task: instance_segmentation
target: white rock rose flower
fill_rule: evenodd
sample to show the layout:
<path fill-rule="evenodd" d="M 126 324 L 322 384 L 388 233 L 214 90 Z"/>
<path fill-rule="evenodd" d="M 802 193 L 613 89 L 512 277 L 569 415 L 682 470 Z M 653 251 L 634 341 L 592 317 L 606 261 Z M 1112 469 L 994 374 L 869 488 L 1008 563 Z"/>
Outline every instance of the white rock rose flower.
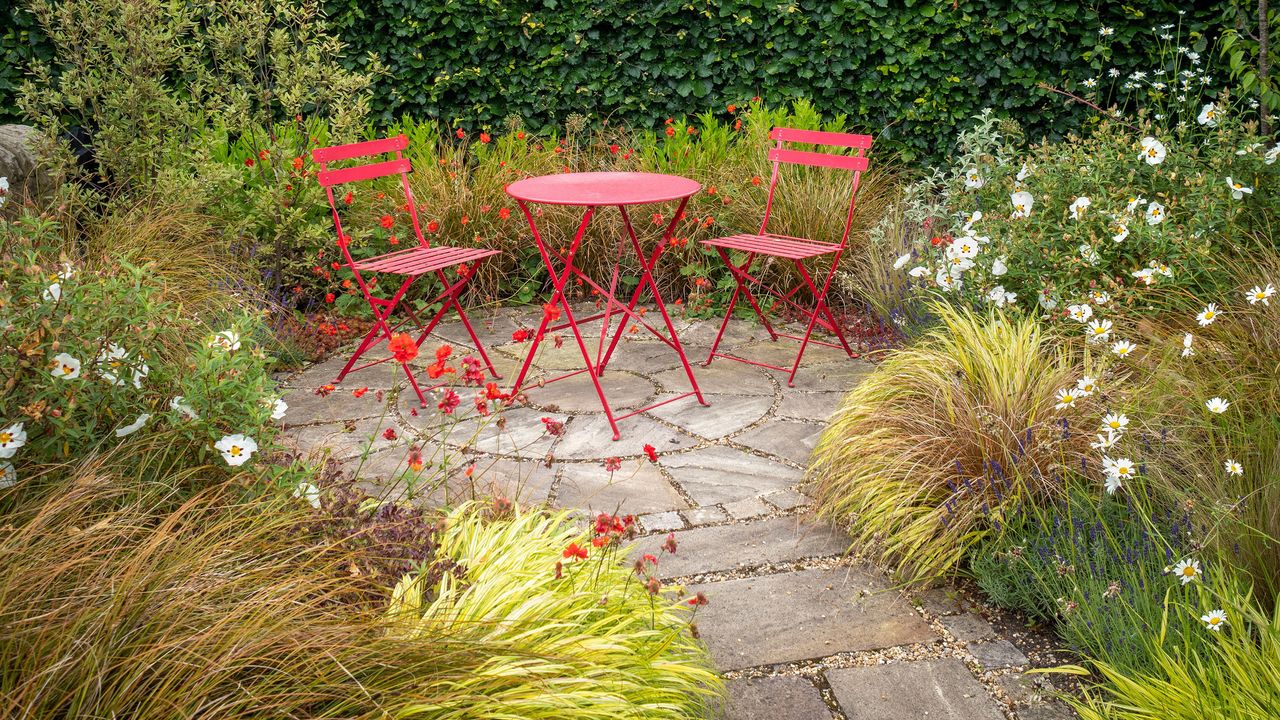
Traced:
<path fill-rule="evenodd" d="M 225 436 L 218 441 L 214 446 L 222 455 L 225 461 L 231 466 L 239 466 L 248 461 L 251 455 L 258 450 L 258 444 L 251 438 L 239 433 Z"/>

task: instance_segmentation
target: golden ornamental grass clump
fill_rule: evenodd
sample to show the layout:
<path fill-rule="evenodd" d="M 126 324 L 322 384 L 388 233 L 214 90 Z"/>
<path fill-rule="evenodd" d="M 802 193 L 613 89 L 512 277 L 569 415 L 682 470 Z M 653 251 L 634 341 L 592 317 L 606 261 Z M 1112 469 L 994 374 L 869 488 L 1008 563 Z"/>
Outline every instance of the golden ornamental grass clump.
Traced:
<path fill-rule="evenodd" d="M 1000 314 L 981 315 L 939 304 L 932 309 L 941 321 L 919 342 L 890 354 L 846 399 L 814 451 L 809 478 L 819 502 L 819 513 L 847 527 L 854 540 L 854 549 L 894 566 L 908 581 L 927 581 L 958 566 L 968 549 L 991 530 L 1013 501 L 1026 495 L 1053 496 L 1060 490 L 1063 470 L 1080 467 L 1092 433 L 1081 419 L 1098 415 L 1090 409 L 1098 396 L 1076 390 L 1092 379 L 1034 318 Z"/>

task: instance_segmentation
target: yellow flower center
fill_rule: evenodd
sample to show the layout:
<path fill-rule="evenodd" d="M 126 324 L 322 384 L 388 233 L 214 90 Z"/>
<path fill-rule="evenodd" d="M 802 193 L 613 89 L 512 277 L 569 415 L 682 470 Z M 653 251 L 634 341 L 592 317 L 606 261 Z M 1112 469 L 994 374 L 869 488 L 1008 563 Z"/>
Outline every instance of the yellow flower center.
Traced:
<path fill-rule="evenodd" d="M 1131 470 L 1126 466 L 1118 466 L 1116 471 L 1117 475 L 1123 476 L 1127 476 Z"/>
<path fill-rule="evenodd" d="M 1215 313 L 1212 311 L 1206 311 L 1205 313 L 1205 317 L 1206 319 L 1210 319 L 1214 317 Z"/>
<path fill-rule="evenodd" d="M 69 365 L 64 364 L 61 366 L 61 370 L 64 375 L 69 375 L 73 373 L 74 369 Z"/>
<path fill-rule="evenodd" d="M 0 444 L 9 444 L 12 440 L 12 435 L 7 432 L 0 432 Z"/>
<path fill-rule="evenodd" d="M 234 457 L 238 457 L 242 452 L 242 448 L 238 445 L 234 445 L 229 449 L 229 453 Z"/>
<path fill-rule="evenodd" d="M 1221 617 L 1214 616 L 1209 618 L 1208 622 L 1211 626 L 1215 626 L 1221 623 Z"/>
<path fill-rule="evenodd" d="M 1109 427 L 1113 429 L 1119 429 L 1120 425 L 1118 421 L 1111 421 L 1113 422 L 1109 423 Z"/>

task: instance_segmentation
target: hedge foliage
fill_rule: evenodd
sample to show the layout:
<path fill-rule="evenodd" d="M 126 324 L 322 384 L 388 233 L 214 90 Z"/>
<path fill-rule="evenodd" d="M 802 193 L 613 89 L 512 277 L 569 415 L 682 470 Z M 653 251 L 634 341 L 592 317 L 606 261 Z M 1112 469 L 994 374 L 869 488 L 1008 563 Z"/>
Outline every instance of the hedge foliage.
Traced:
<path fill-rule="evenodd" d="M 1191 4 L 1153 0 L 1134 6 L 1099 2 L 1092 6 L 1061 0 L 646 0 L 325 0 L 331 26 L 348 44 L 347 64 L 354 69 L 367 65 L 369 50 L 379 54 L 391 72 L 380 79 L 376 107 L 383 125 L 404 114 L 438 118 L 465 127 L 499 129 L 511 115 L 535 129 L 577 113 L 643 127 L 659 126 L 666 117 L 688 115 L 761 96 L 772 105 L 805 96 L 823 113 L 849 115 L 854 126 L 885 131 L 881 142 L 912 156 L 938 156 L 952 146 L 957 127 L 986 106 L 1016 117 L 1035 134 L 1059 135 L 1075 126 L 1085 111 L 1037 88 L 1037 84 L 1080 80 L 1116 66 L 1123 71 L 1148 69 L 1153 26 L 1175 23 L 1182 38 L 1198 38 L 1201 49 L 1231 17 L 1233 4 L 1224 0 Z M 47 51 L 31 19 L 15 2 L 10 24 L 0 36 L 0 121 L 14 117 L 13 88 L 27 59 Z M 1113 56 L 1101 46 L 1101 27 L 1115 29 L 1106 44 L 1121 50 Z"/>
<path fill-rule="evenodd" d="M 1094 6 L 1058 0 L 649 0 L 325 0 L 333 27 L 353 47 L 348 60 L 358 65 L 365 50 L 379 52 L 392 75 L 382 80 L 377 108 L 386 120 L 403 113 L 435 116 L 467 127 L 496 128 L 510 115 L 536 127 L 576 112 L 642 126 L 660 125 L 662 120 L 760 96 L 772 104 L 805 96 L 824 113 L 847 113 L 857 127 L 887 129 L 883 138 L 909 155 L 936 155 L 953 144 L 956 129 L 986 106 L 1016 117 L 1034 132 L 1058 135 L 1075 126 L 1083 112 L 1037 89 L 1037 84 L 1089 77 L 1111 68 L 1150 70 L 1152 27 L 1175 22 L 1184 41 L 1192 33 L 1214 34 L 1231 12 L 1229 2 L 1182 3 L 1154 0 L 1136 6 L 1099 2 Z M 1106 42 L 1125 54 L 1099 51 L 1101 26 L 1115 30 Z"/>

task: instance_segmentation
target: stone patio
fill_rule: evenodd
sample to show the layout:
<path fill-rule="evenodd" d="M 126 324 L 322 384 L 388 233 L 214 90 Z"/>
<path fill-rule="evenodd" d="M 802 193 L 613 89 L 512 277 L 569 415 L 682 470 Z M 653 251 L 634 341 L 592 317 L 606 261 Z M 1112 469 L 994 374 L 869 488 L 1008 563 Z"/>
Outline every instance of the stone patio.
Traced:
<path fill-rule="evenodd" d="M 346 353 L 285 379 L 286 439 L 304 453 L 327 454 L 361 476 L 374 491 L 423 502 L 452 503 L 497 492 L 515 500 L 583 511 L 637 514 L 645 534 L 637 543 L 643 552 L 655 552 L 667 532 L 675 531 L 679 554 L 665 557 L 659 569 L 664 582 L 707 593 L 711 603 L 699 611 L 697 624 L 718 668 L 730 679 L 724 718 L 783 720 L 1071 718 L 1073 714 L 1023 674 L 1029 661 L 977 614 L 928 593 L 919 604 L 900 592 L 883 573 L 846 557 L 847 537 L 807 517 L 809 502 L 801 484 L 808 456 L 843 395 L 869 372 L 870 365 L 823 346 L 810 347 L 793 389 L 781 373 L 722 359 L 701 367 L 717 327 L 709 322 L 679 320 L 678 331 L 710 408 L 690 397 L 618 422 L 623 437 L 615 441 L 586 374 L 540 387 L 539 379 L 582 366 L 581 353 L 569 335 L 561 348 L 544 341 L 526 386 L 528 403 L 502 411 L 500 420 L 480 417 L 471 403 L 475 388 L 458 389 L 464 401 L 451 416 L 418 405 L 398 367 L 387 363 L 352 374 L 326 398 L 314 390 L 333 381 Z M 628 334 L 602 378 L 616 415 L 690 389 L 675 353 L 645 333 Z M 472 313 L 482 339 L 508 390 L 529 345 L 511 341 L 511 332 L 539 320 L 536 309 L 520 308 Z M 795 350 L 794 342 L 771 343 L 762 327 L 735 320 L 721 349 L 781 365 Z M 455 346 L 455 360 L 470 350 L 459 325 L 441 327 L 437 339 Z M 448 478 L 432 484 L 406 469 L 409 445 L 419 444 L 427 467 L 420 476 Z M 424 369 L 436 346 L 429 341 L 415 365 Z M 560 436 L 549 434 L 543 417 L 565 424 Z M 621 458 L 621 469 L 610 473 L 602 465 L 608 457 Z M 646 443 L 658 450 L 656 464 L 644 457 Z M 593 322 L 583 335 L 598 338 L 601 326 Z"/>

